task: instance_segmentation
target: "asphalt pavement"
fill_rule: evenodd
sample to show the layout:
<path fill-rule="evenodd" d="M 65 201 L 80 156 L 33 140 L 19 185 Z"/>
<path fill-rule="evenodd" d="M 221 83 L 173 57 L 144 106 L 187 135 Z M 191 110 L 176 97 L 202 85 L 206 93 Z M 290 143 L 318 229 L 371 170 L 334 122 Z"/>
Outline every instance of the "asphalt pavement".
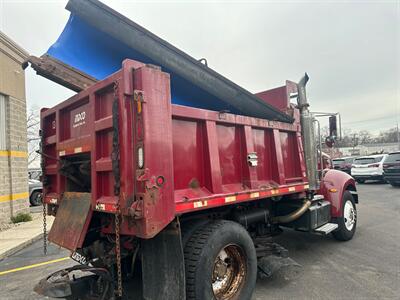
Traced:
<path fill-rule="evenodd" d="M 358 185 L 360 203 L 357 207 L 358 211 L 358 225 L 355 237 L 350 242 L 338 242 L 330 236 L 325 237 L 297 232 L 287 231 L 275 240 L 289 250 L 292 258 L 302 266 L 299 274 L 294 276 L 281 272 L 269 279 L 258 280 L 253 300 L 270 299 L 399 299 L 400 287 L 400 188 L 394 188 L 387 184 L 371 183 Z M 35 294 L 32 289 L 38 280 L 55 271 L 74 264 L 68 257 L 68 251 L 50 245 L 47 256 L 43 256 L 42 247 L 42 241 L 38 241 L 10 257 L 0 261 L 0 299 L 46 299 Z"/>

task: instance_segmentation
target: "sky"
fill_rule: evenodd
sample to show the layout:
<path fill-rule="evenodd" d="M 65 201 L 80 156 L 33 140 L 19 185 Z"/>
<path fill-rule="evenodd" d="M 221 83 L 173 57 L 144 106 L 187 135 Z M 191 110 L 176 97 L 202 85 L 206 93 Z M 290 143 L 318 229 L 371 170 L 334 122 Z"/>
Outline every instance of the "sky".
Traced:
<path fill-rule="evenodd" d="M 298 81 L 305 71 L 310 75 L 307 91 L 312 111 L 337 112 L 341 114 L 343 127 L 355 131 L 368 130 L 375 134 L 383 130 L 395 127 L 400 121 L 400 1 L 206 1 L 153 1 L 103 0 L 103 2 L 187 53 L 196 58 L 206 58 L 210 67 L 253 93 L 283 85 L 286 79 Z M 0 0 L 0 29 L 32 55 L 40 56 L 55 42 L 68 20 L 69 12 L 64 9 L 67 0 Z M 41 107 L 51 107 L 71 96 L 73 92 L 37 75 L 30 67 L 26 72 L 26 86 L 28 106 Z"/>

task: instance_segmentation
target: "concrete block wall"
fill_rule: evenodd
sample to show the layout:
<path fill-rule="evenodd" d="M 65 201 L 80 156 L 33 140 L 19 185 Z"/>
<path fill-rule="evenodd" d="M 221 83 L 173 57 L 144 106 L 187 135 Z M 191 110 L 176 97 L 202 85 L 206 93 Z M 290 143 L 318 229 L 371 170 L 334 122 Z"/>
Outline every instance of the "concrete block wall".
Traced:
<path fill-rule="evenodd" d="M 0 223 L 6 223 L 10 222 L 10 218 L 20 213 L 29 213 L 28 173 L 27 168 L 27 139 L 26 116 L 25 83 L 25 74 L 21 67 L 21 63 L 27 58 L 28 54 L 3 33 L 0 31 L 0 93 L 6 98 L 6 149 L 0 149 Z"/>

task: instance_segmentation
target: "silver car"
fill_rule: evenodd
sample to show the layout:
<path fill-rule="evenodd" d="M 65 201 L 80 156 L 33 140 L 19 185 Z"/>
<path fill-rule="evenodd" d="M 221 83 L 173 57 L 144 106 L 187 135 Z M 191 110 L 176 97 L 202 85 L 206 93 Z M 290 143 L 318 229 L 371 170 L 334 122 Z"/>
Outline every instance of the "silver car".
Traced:
<path fill-rule="evenodd" d="M 28 180 L 29 186 L 29 192 L 30 198 L 29 196 L 30 204 L 33 206 L 37 206 L 42 204 L 42 193 L 43 189 L 42 184 L 39 180 L 31 179 Z"/>

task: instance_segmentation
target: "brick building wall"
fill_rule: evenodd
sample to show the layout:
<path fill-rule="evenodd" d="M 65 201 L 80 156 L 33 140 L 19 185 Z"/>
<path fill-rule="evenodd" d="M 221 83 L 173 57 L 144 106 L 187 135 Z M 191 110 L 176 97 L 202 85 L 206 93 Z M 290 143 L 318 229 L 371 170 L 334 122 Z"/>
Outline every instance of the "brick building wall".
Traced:
<path fill-rule="evenodd" d="M 21 67 L 21 63 L 25 60 L 28 54 L 3 33 L 0 31 L 0 125 L 2 132 L 0 135 L 0 223 L 5 223 L 10 221 L 10 217 L 22 212 L 29 212 L 29 200 L 27 172 L 27 140 L 26 117 L 25 82 L 25 74 Z"/>

